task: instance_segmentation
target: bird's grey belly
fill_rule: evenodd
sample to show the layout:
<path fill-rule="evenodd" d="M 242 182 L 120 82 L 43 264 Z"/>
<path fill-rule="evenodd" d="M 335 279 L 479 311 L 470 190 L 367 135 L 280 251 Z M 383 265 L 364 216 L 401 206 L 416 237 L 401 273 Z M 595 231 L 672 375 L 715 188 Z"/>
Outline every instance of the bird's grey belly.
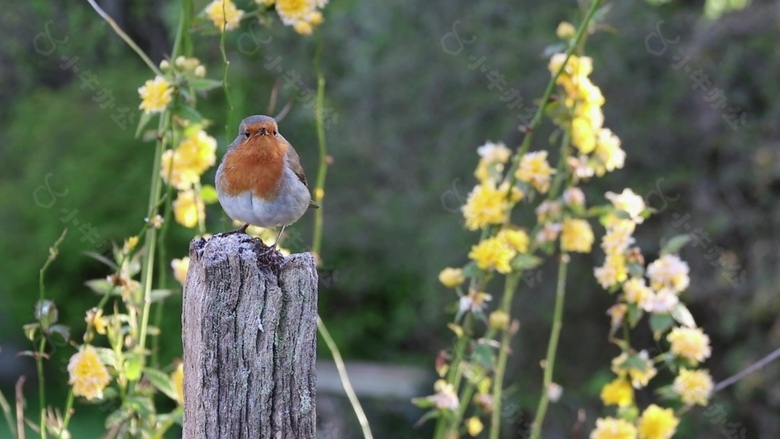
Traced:
<path fill-rule="evenodd" d="M 220 194 L 219 201 L 225 211 L 232 219 L 253 225 L 268 228 L 291 224 L 298 220 L 307 210 L 310 199 L 310 194 L 307 188 L 301 182 L 297 181 L 288 181 L 287 190 L 282 190 L 274 200 L 265 200 L 255 197 L 249 192 L 234 196 L 224 194 Z"/>

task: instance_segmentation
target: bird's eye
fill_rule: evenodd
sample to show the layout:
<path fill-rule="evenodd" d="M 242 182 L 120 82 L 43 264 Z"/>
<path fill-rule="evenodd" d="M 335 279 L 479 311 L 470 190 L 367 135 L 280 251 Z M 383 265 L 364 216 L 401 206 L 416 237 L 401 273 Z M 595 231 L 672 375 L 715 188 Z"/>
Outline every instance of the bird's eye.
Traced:
<path fill-rule="evenodd" d="M 250 133 L 248 130 L 244 132 L 245 138 L 249 138 L 250 137 Z"/>
<path fill-rule="evenodd" d="M 273 135 L 276 135 L 277 133 L 277 132 L 275 129 L 273 132 Z"/>

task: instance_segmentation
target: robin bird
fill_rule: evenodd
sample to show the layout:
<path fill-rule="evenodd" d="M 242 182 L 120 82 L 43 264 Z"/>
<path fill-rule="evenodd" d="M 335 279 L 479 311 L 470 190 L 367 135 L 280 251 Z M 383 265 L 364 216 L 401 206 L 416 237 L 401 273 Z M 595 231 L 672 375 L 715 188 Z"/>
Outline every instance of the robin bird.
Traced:
<path fill-rule="evenodd" d="M 229 146 L 217 170 L 215 184 L 219 202 L 229 217 L 246 224 L 235 232 L 244 234 L 249 225 L 271 228 L 281 226 L 277 241 L 283 232 L 285 227 L 295 222 L 310 208 L 320 208 L 312 201 L 304 171 L 300 163 L 300 158 L 291 144 L 282 136 L 274 119 L 263 115 L 254 115 L 246 118 L 240 124 L 237 137 Z"/>

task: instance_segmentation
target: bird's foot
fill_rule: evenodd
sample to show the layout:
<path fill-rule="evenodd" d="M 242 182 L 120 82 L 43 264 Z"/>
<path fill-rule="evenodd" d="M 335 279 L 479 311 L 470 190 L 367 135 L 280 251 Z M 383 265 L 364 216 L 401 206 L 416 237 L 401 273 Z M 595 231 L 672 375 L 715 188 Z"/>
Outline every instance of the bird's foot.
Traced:
<path fill-rule="evenodd" d="M 249 224 L 244 224 L 243 226 L 235 230 L 220 233 L 219 236 L 227 236 L 235 234 L 246 234 L 246 231 L 249 226 Z"/>

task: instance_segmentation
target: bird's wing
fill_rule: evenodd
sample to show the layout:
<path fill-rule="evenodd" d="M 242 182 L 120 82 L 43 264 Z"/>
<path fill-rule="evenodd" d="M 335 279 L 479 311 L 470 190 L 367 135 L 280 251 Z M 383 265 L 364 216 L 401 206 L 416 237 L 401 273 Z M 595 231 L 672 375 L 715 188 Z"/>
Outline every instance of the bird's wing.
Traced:
<path fill-rule="evenodd" d="M 307 180 L 303 169 L 300 163 L 300 159 L 297 153 L 291 145 L 288 150 L 288 163 L 289 167 L 296 175 L 304 185 L 308 187 Z"/>

